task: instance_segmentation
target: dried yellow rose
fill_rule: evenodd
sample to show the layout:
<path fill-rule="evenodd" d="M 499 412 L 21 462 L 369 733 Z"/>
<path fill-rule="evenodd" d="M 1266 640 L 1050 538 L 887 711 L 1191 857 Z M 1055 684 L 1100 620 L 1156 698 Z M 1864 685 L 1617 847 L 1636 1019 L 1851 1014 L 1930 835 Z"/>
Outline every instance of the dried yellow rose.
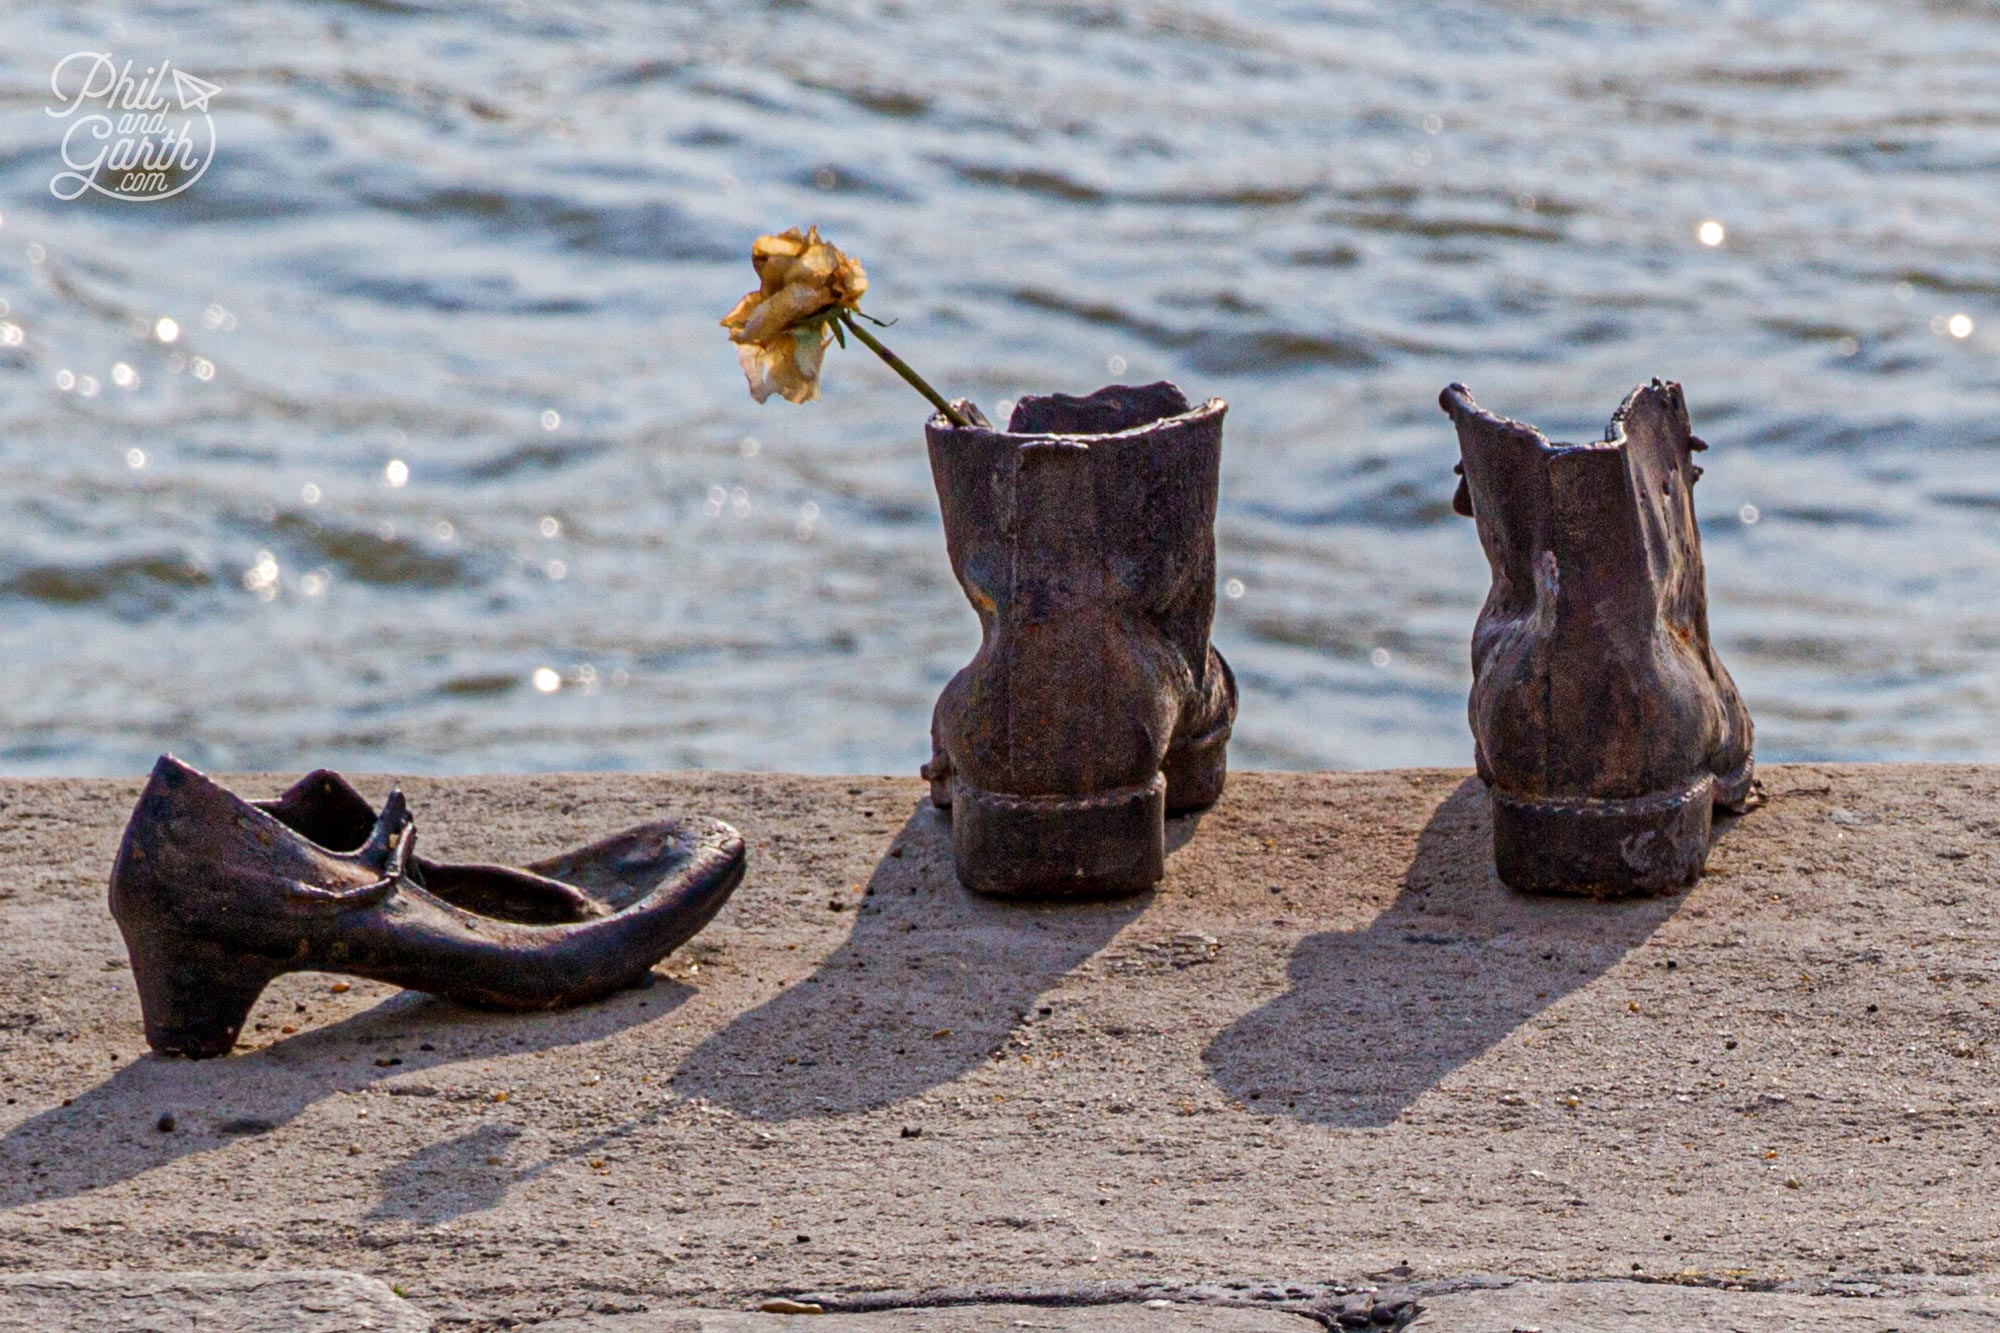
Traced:
<path fill-rule="evenodd" d="M 778 235 L 759 236 L 753 245 L 752 260 L 761 288 L 745 295 L 721 322 L 734 343 L 752 396 L 760 403 L 776 392 L 790 402 L 801 403 L 818 397 L 818 379 L 826 347 L 828 318 L 841 309 L 857 309 L 869 283 L 861 264 L 822 239 L 814 226 L 802 234 L 796 227 Z"/>

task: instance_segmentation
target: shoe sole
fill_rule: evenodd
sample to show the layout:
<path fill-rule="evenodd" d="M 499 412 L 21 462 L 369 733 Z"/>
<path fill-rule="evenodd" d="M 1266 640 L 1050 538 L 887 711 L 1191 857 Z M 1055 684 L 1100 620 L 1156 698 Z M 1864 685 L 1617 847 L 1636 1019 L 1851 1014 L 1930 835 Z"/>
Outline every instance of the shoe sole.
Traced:
<path fill-rule="evenodd" d="M 1740 769 L 1722 777 L 1706 772 L 1681 789 L 1622 799 L 1516 797 L 1492 788 L 1491 803 L 1496 868 L 1503 883 L 1517 891 L 1603 897 L 1649 896 L 1688 886 L 1702 874 L 1711 841 L 1714 810 L 1742 810 L 1754 799 L 1754 764 L 1747 759 Z"/>

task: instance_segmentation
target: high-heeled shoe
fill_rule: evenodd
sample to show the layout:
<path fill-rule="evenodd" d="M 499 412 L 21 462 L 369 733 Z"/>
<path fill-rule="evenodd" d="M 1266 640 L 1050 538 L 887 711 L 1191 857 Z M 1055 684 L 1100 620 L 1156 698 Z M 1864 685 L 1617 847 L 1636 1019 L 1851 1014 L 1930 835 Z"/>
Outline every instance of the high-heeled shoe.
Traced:
<path fill-rule="evenodd" d="M 717 820 L 689 819 L 648 823 L 525 868 L 432 862 L 414 856 L 415 824 L 401 791 L 393 792 L 379 814 L 335 773 L 316 772 L 272 801 L 247 802 L 176 759 L 160 758 L 129 822 L 111 877 L 110 907 L 128 946 L 150 1046 L 161 1053 L 205 1057 L 228 1053 L 261 990 L 284 972 L 312 970 L 352 974 L 482 1007 L 534 1011 L 580 1004 L 628 987 L 711 920 L 744 876 L 745 848 L 739 833 Z"/>

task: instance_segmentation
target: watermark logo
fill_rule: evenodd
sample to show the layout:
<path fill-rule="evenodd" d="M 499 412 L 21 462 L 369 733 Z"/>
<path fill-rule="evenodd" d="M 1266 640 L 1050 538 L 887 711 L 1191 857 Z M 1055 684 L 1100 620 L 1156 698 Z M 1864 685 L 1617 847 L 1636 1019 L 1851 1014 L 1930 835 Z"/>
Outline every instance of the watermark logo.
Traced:
<path fill-rule="evenodd" d="M 120 201 L 143 202 L 169 198 L 189 188 L 206 172 L 215 152 L 215 131 L 208 104 L 223 89 L 164 61 L 136 73 L 132 61 L 120 62 L 112 54 L 86 51 L 70 54 L 57 63 L 51 75 L 52 104 L 45 108 L 48 116 L 68 122 L 61 141 L 62 168 L 49 182 L 55 198 L 72 201 L 90 191 Z"/>

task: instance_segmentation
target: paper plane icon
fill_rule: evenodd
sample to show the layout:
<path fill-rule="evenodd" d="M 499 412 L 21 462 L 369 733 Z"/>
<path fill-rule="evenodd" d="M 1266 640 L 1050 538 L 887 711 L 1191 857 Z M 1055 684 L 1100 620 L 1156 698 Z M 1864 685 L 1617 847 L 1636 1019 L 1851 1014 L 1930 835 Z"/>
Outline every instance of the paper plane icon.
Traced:
<path fill-rule="evenodd" d="M 172 71 L 177 94 L 182 110 L 207 112 L 209 99 L 224 90 L 220 86 L 191 75 L 177 68 Z"/>

